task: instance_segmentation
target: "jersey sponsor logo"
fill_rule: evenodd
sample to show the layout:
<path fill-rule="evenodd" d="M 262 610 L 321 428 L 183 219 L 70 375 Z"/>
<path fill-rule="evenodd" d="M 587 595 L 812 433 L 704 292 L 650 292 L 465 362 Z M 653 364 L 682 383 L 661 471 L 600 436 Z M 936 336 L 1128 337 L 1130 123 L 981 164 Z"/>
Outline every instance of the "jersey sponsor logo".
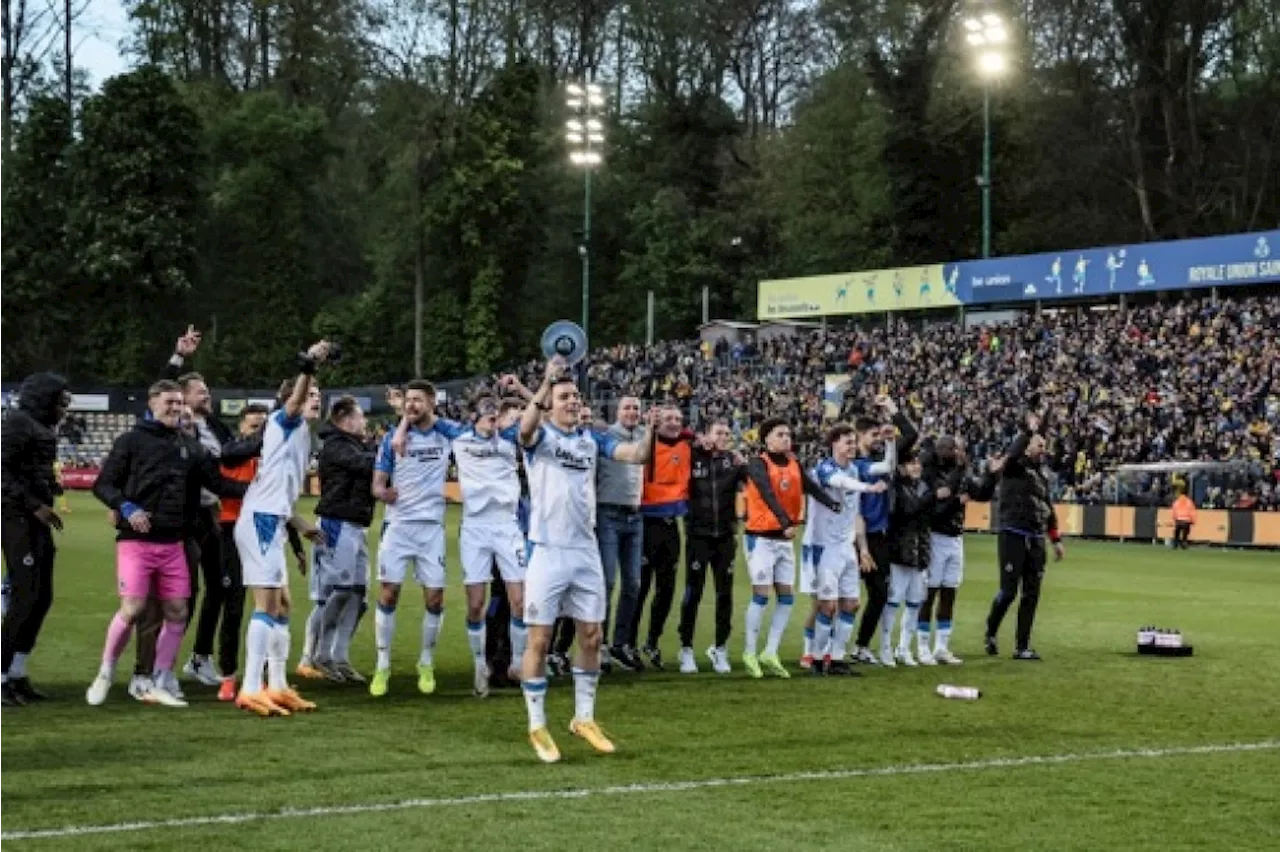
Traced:
<path fill-rule="evenodd" d="M 436 446 L 429 446 L 427 447 L 412 448 L 406 451 L 406 458 L 421 462 L 425 462 L 438 461 L 445 457 L 446 451 L 446 447 Z"/>
<path fill-rule="evenodd" d="M 589 472 L 592 467 L 592 458 L 587 452 L 589 445 L 584 440 L 576 444 L 580 452 L 576 453 L 562 446 L 555 447 L 554 458 L 565 468 L 582 472 Z"/>

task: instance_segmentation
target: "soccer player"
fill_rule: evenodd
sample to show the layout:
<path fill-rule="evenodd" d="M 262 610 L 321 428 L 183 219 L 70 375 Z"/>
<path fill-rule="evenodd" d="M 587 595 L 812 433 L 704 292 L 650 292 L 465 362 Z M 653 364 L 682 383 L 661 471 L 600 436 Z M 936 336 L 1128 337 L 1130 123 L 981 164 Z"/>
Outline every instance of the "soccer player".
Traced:
<path fill-rule="evenodd" d="M 808 557 L 809 571 L 802 570 L 801 592 L 812 595 L 816 610 L 811 669 L 814 675 L 853 675 L 844 658 L 853 630 L 859 602 L 860 570 L 873 564 L 865 543 L 865 527 L 860 512 L 860 495 L 864 493 L 883 493 L 889 487 L 885 481 L 870 483 L 862 481 L 855 463 L 856 435 L 854 428 L 839 423 L 827 433 L 825 442 L 830 455 L 815 467 L 814 477 L 830 498 L 842 503 L 842 511 L 834 512 L 815 499 L 809 497 L 806 528 L 802 542 L 802 554 Z"/>
<path fill-rule="evenodd" d="M 519 679 L 513 662 L 522 657 L 527 641 L 527 628 L 521 616 L 523 612 L 526 543 L 518 525 L 517 514 L 521 494 L 517 419 L 525 408 L 522 403 L 484 398 L 477 403 L 473 426 L 452 441 L 462 495 L 463 515 L 459 542 L 467 600 L 467 634 L 474 665 L 474 693 L 481 698 L 488 694 L 490 674 L 485 655 L 486 638 L 485 623 L 486 592 L 495 561 L 504 582 L 512 615 L 510 625 L 513 664 L 510 679 Z"/>
<path fill-rule="evenodd" d="M 52 471 L 57 452 L 56 426 L 65 415 L 71 399 L 64 377 L 49 373 L 37 373 L 25 379 L 18 393 L 18 406 L 6 416 L 0 440 L 0 489 L 0 522 L 7 593 L 3 624 L 3 660 L 0 664 L 3 706 L 18 706 L 48 697 L 31 685 L 25 667 L 52 603 L 54 565 L 56 550 L 52 533 L 63 528 L 62 520 L 52 507 L 59 490 Z"/>
<path fill-rule="evenodd" d="M 313 549 L 309 586 L 314 606 L 308 624 L 309 645 L 304 650 L 296 672 L 303 677 L 313 677 L 317 673 L 334 681 L 364 683 L 366 679 L 350 665 L 349 650 L 369 578 L 367 531 L 374 514 L 375 503 L 371 490 L 376 454 L 365 440 L 366 416 L 355 398 L 343 395 L 333 403 L 328 421 L 317 433 L 322 442 L 318 466 L 321 494 L 316 510 L 321 539 Z"/>
<path fill-rule="evenodd" d="M 924 482 L 935 489 L 946 487 L 951 495 L 937 504 L 931 516 L 931 556 L 927 579 L 927 594 L 920 612 L 917 630 L 918 660 L 921 665 L 949 664 L 958 665 L 964 662 L 950 651 L 949 642 L 952 631 L 955 600 L 964 575 L 964 557 L 963 538 L 965 505 L 971 501 L 987 502 L 991 500 L 1003 461 L 997 458 L 988 460 L 987 470 L 980 480 L 968 475 L 968 459 L 963 439 L 944 435 L 930 446 L 923 447 Z M 938 603 L 936 629 L 931 639 L 931 624 L 935 599 Z"/>
<path fill-rule="evenodd" d="M 702 439 L 691 444 L 692 460 L 689 490 L 689 511 L 686 522 L 686 582 L 678 631 L 681 640 L 680 671 L 684 674 L 698 672 L 693 645 L 697 617 L 708 570 L 712 573 L 715 591 L 715 642 L 706 652 L 715 672 L 725 674 L 732 670 L 726 645 L 731 630 L 733 567 L 736 556 L 737 496 L 745 478 L 746 460 L 730 450 L 731 432 L 727 420 L 717 418 L 708 425 Z"/>
<path fill-rule="evenodd" d="M 765 451 L 749 461 L 747 466 L 745 548 L 753 596 L 746 612 L 743 663 L 751 677 L 762 678 L 765 671 L 777 677 L 791 677 L 777 655 L 794 602 L 795 562 L 794 540 L 798 525 L 803 522 L 804 498 L 807 494 L 832 511 L 843 511 L 843 503 L 833 499 L 802 468 L 791 452 L 791 428 L 781 418 L 768 418 L 761 425 L 759 430 Z M 764 653 L 757 656 L 759 634 L 771 591 L 776 592 L 776 603 Z"/>
<path fill-rule="evenodd" d="M 856 661 L 875 665 L 880 659 L 869 648 L 876 633 L 888 595 L 891 558 L 888 532 L 890 516 L 890 494 L 864 494 L 859 504 L 866 530 L 865 543 L 874 563 L 874 569 L 863 573 L 867 596 L 866 605 L 857 636 Z M 876 407 L 881 414 L 890 418 L 890 423 L 882 424 L 871 418 L 859 418 L 854 425 L 858 433 L 859 455 L 856 461 L 862 480 L 872 482 L 877 481 L 877 477 L 890 477 L 897 469 L 897 459 L 902 458 L 914 447 L 918 434 L 913 423 L 900 412 L 892 400 L 882 395 L 876 399 Z M 882 458 L 875 457 L 883 450 Z"/>
<path fill-rule="evenodd" d="M 946 487 L 934 489 L 922 479 L 922 465 L 917 451 L 911 450 L 901 458 L 892 493 L 889 532 L 891 552 L 891 567 L 889 595 L 881 622 L 880 664 L 887 667 L 894 667 L 896 663 L 911 667 L 918 665 L 910 651 L 911 642 L 916 632 L 918 613 L 925 596 L 925 581 L 930 561 L 930 523 L 935 504 L 948 498 L 952 492 Z M 905 606 L 896 652 L 891 645 L 892 632 L 900 606 Z"/>
<path fill-rule="evenodd" d="M 320 532 L 294 513 L 294 505 L 304 486 L 310 460 L 311 434 L 305 423 L 321 416 L 321 393 L 312 376 L 328 355 L 328 343 L 320 340 L 299 357 L 301 373 L 281 389 L 282 405 L 267 421 L 258 473 L 247 492 L 233 533 L 242 564 L 244 585 L 253 592 L 254 608 L 246 633 L 245 675 L 235 705 L 262 716 L 283 715 L 315 709 L 315 704 L 302 698 L 285 680 L 290 644 L 285 546 L 286 526 L 292 523 L 305 537 L 315 541 Z M 267 669 L 267 684 L 263 684 L 264 662 Z"/>
<path fill-rule="evenodd" d="M 109 691 L 117 662 L 148 599 L 154 596 L 162 607 L 163 623 L 158 635 L 154 670 L 144 702 L 176 707 L 187 706 L 177 689 L 172 669 L 186 628 L 190 579 L 185 543 L 199 522 L 201 486 L 216 494 L 243 495 L 244 485 L 222 479 L 215 460 L 196 440 L 179 430 L 184 404 L 180 385 L 163 379 L 149 388 L 148 401 L 149 416 L 116 440 L 95 482 L 94 495 L 112 511 L 117 520 L 117 568 L 121 605 L 109 625 L 100 670 L 86 693 L 89 705 L 102 705 Z"/>
<path fill-rule="evenodd" d="M 435 691 L 434 652 L 443 620 L 445 579 L 445 485 L 452 441 L 464 432 L 462 424 L 436 416 L 436 391 L 430 381 L 415 379 L 405 386 L 404 415 L 395 433 L 388 433 L 379 452 L 373 479 L 373 496 L 387 505 L 378 562 L 380 589 L 375 619 L 377 661 L 369 692 L 377 698 L 387 693 L 391 668 L 391 647 L 395 631 L 396 609 L 410 561 L 414 564 L 414 577 L 423 589 L 425 607 L 420 655 L 417 667 L 419 692 L 429 695 Z M 397 446 L 403 446 L 403 455 L 397 452 Z"/>
<path fill-rule="evenodd" d="M 1000 573 L 1000 588 L 994 599 L 988 616 L 985 642 L 986 652 L 993 656 L 998 654 L 997 635 L 1001 622 L 1021 589 L 1022 598 L 1019 605 L 1014 660 L 1037 661 L 1041 658 L 1029 645 L 1046 563 L 1045 537 L 1052 543 L 1056 561 L 1061 561 L 1065 555 L 1055 512 L 1049 497 L 1048 483 L 1042 467 L 1046 441 L 1040 432 L 1042 417 L 1030 413 L 1023 429 L 1007 453 L 999 487 L 1000 524 L 1001 528 L 998 546 Z"/>
<path fill-rule="evenodd" d="M 522 687 L 528 709 L 530 740 L 539 759 L 549 763 L 560 760 L 560 753 L 547 728 L 544 703 L 547 689 L 546 659 L 555 620 L 562 613 L 575 619 L 578 642 L 577 663 L 574 668 L 575 714 L 568 729 L 601 753 L 612 753 L 616 748 L 593 719 L 607 591 L 595 529 L 597 462 L 602 455 L 627 464 L 643 465 L 650 457 L 651 439 L 622 444 L 607 433 L 585 430 L 577 424 L 582 401 L 572 378 L 564 373 L 563 359 L 555 358 L 547 364 L 544 379 L 520 421 L 520 443 L 525 450 L 531 502 L 530 539 L 532 549 L 525 584 L 525 621 L 529 628 L 529 642 L 524 655 Z"/>

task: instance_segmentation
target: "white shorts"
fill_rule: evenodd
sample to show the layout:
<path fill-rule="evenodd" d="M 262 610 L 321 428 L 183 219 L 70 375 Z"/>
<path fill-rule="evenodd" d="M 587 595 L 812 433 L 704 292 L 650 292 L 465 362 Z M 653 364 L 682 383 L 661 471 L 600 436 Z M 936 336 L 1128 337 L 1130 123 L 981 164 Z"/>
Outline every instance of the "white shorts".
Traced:
<path fill-rule="evenodd" d="M 888 601 L 895 604 L 901 604 L 918 605 L 924 602 L 926 594 L 926 571 L 893 564 L 891 568 L 890 587 Z"/>
<path fill-rule="evenodd" d="M 588 623 L 602 623 L 606 615 L 606 590 L 602 563 L 597 546 L 570 548 L 542 545 L 533 545 L 525 580 L 525 622 L 530 625 L 552 626 L 559 615 Z"/>
<path fill-rule="evenodd" d="M 396 521 L 385 526 L 378 553 L 378 577 L 380 582 L 398 585 L 404 584 L 409 562 L 414 562 L 414 578 L 421 587 L 432 589 L 442 589 L 446 586 L 445 571 L 445 535 L 443 524 L 429 521 Z"/>
<path fill-rule="evenodd" d="M 930 533 L 931 557 L 928 572 L 927 584 L 929 588 L 959 588 L 963 581 L 964 571 L 964 561 L 963 542 L 961 536 L 950 536 Z"/>
<path fill-rule="evenodd" d="M 791 540 L 764 538 L 748 534 L 742 538 L 747 557 L 748 572 L 752 586 L 781 585 L 794 585 L 796 577 L 796 565 L 794 544 Z"/>
<path fill-rule="evenodd" d="M 285 550 L 287 535 L 286 526 L 287 518 L 270 514 L 242 512 L 233 529 L 233 535 L 242 566 L 243 585 L 247 588 L 281 588 L 287 586 L 287 564 Z"/>
<path fill-rule="evenodd" d="M 495 560 L 504 583 L 524 582 L 527 567 L 525 538 L 513 521 L 510 525 L 463 524 L 460 534 L 460 551 L 465 585 L 488 583 L 492 578 L 491 569 Z"/>
<path fill-rule="evenodd" d="M 316 602 L 326 601 L 335 586 L 350 587 L 368 585 L 368 549 L 366 529 L 357 525 L 338 520 L 321 518 L 318 523 L 322 534 L 321 542 L 313 546 L 309 582 L 309 591 L 311 599 Z"/>
<path fill-rule="evenodd" d="M 801 593 L 814 594 L 819 601 L 858 600 L 860 595 L 860 570 L 852 545 L 816 546 L 811 549 L 810 559 L 811 563 L 810 578 L 811 588 L 805 590 L 802 570 Z"/>

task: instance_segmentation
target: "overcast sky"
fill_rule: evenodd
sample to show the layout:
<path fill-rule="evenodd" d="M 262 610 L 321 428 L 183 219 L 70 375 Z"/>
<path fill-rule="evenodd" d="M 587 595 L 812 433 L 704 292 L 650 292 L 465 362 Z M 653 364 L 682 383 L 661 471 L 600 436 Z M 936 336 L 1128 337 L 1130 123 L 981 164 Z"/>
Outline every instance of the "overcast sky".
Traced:
<path fill-rule="evenodd" d="M 129 22 L 121 0 L 90 0 L 88 8 L 78 23 L 74 61 L 77 66 L 85 69 L 90 74 L 92 88 L 97 89 L 105 79 L 123 71 L 127 66 L 125 59 L 120 53 L 120 43 L 128 36 Z"/>

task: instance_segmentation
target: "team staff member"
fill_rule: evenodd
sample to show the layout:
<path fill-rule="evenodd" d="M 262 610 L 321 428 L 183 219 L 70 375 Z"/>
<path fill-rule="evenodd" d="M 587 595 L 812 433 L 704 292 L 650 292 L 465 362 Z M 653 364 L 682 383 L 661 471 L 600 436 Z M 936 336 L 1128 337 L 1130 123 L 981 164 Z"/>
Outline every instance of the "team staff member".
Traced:
<path fill-rule="evenodd" d="M 842 512 L 843 504 L 829 496 L 821 486 L 806 473 L 791 452 L 791 427 L 780 418 L 769 418 L 762 423 L 759 432 L 765 450 L 747 464 L 746 506 L 747 516 L 744 540 L 753 595 L 746 613 L 743 663 L 751 677 L 762 678 L 764 670 L 777 677 L 790 677 L 777 655 L 794 602 L 795 558 L 794 539 L 803 520 L 804 498 L 809 495 L 833 512 Z M 770 591 L 776 591 L 777 600 L 764 653 L 757 657 L 758 640 Z"/>
<path fill-rule="evenodd" d="M 888 598 L 891 563 L 891 549 L 888 534 L 890 519 L 891 498 L 888 493 L 862 495 L 860 507 L 865 523 L 867 548 L 875 568 L 863 574 L 867 600 L 862 622 L 859 627 L 855 660 L 862 663 L 877 664 L 880 660 L 870 649 Z M 918 433 L 914 425 L 886 395 L 876 399 L 876 408 L 891 419 L 891 424 L 882 425 L 868 418 L 859 418 L 855 423 L 859 445 L 858 471 L 862 479 L 867 482 L 889 481 L 897 468 L 897 459 L 906 457 L 918 440 Z M 882 450 L 883 458 L 877 460 L 874 455 Z"/>
<path fill-rule="evenodd" d="M 1189 534 L 1196 521 L 1197 513 L 1195 504 L 1184 488 L 1179 488 L 1179 494 L 1172 506 L 1172 514 L 1175 526 L 1174 535 L 1174 549 L 1188 549 Z"/>
<path fill-rule="evenodd" d="M 643 554 L 640 591 L 630 634 L 633 647 L 638 636 L 642 612 L 651 587 L 654 591 L 648 634 L 640 652 L 654 669 L 663 670 L 662 656 L 658 644 L 673 603 L 677 571 L 681 550 L 680 518 L 687 514 L 691 467 L 690 433 L 683 431 L 683 415 L 677 407 L 669 406 L 661 410 L 656 430 L 653 455 L 644 470 L 641 512 L 644 519 Z"/>
<path fill-rule="evenodd" d="M 698 671 L 693 644 L 697 616 L 708 570 L 712 573 L 715 590 L 715 641 L 706 652 L 715 672 L 724 674 L 731 670 L 726 644 L 731 628 L 733 568 L 736 555 L 737 495 L 746 478 L 746 460 L 729 450 L 731 434 L 727 420 L 717 419 L 709 424 L 702 440 L 691 444 L 692 457 L 689 484 L 689 510 L 686 520 L 686 582 L 678 631 L 681 643 L 680 669 L 683 674 Z"/>
<path fill-rule="evenodd" d="M 1056 560 L 1061 561 L 1065 554 L 1042 465 L 1046 442 L 1040 431 L 1043 419 L 1037 414 L 1028 414 L 1026 425 L 1008 451 L 998 492 L 1001 530 L 998 545 L 1000 572 L 1000 589 L 993 601 L 987 621 L 985 645 L 988 655 L 998 655 L 997 635 L 1001 622 L 1021 589 L 1014 660 L 1039 660 L 1040 656 L 1029 646 L 1046 563 L 1045 538 L 1052 543 Z"/>
<path fill-rule="evenodd" d="M 52 506 L 60 490 L 52 471 L 57 451 L 56 426 L 64 416 L 71 400 L 65 379 L 52 373 L 38 373 L 26 378 L 18 393 L 18 407 L 6 417 L 0 441 L 0 536 L 9 589 L 3 623 L 3 659 L 0 663 L 1 691 L 4 706 L 19 706 L 48 696 L 32 686 L 26 672 L 26 664 L 52 603 L 55 550 L 52 531 L 62 529 L 62 522 Z"/>

